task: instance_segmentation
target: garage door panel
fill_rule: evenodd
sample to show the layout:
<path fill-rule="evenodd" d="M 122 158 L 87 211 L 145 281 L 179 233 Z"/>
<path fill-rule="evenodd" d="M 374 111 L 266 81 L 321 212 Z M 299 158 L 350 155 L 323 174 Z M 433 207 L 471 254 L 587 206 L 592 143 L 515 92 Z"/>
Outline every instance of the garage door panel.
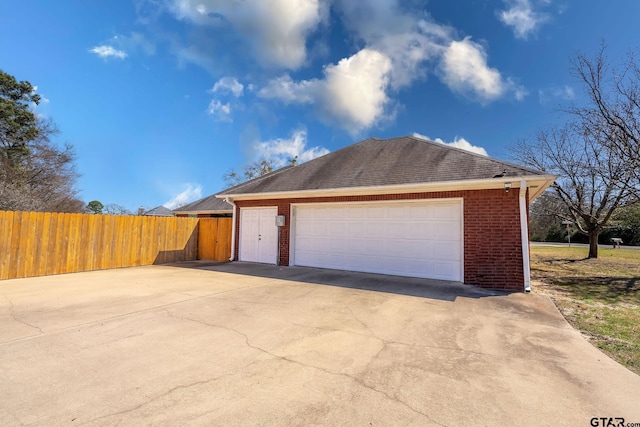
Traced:
<path fill-rule="evenodd" d="M 364 218 L 364 212 L 360 209 L 344 209 L 344 217 L 348 219 L 360 219 Z"/>
<path fill-rule="evenodd" d="M 424 262 L 413 260 L 408 260 L 406 269 L 409 273 L 408 276 L 425 277 L 428 273 L 428 269 Z M 397 273 L 400 274 L 402 273 Z"/>
<path fill-rule="evenodd" d="M 347 224 L 348 229 L 347 231 L 350 236 L 359 236 L 363 235 L 365 231 L 365 227 L 363 223 L 361 222 L 351 222 Z"/>
<path fill-rule="evenodd" d="M 328 234 L 329 230 L 329 223 L 325 222 L 315 222 L 317 223 L 310 224 L 310 234 L 312 235 L 319 236 L 323 236 Z"/>
<path fill-rule="evenodd" d="M 383 207 L 377 206 L 373 206 L 363 211 L 365 214 L 366 218 L 373 219 L 381 219 L 385 217 L 385 210 Z"/>
<path fill-rule="evenodd" d="M 347 224 L 344 222 L 341 222 L 333 221 L 329 223 L 328 232 L 329 233 L 333 236 L 337 236 L 344 235 L 347 231 Z"/>
<path fill-rule="evenodd" d="M 406 259 L 398 257 L 389 257 L 382 260 L 383 271 L 387 271 L 396 273 L 405 272 L 411 273 L 409 270 L 410 263 Z"/>
<path fill-rule="evenodd" d="M 434 204 L 429 207 L 430 217 L 436 219 L 447 219 L 451 218 L 455 218 L 459 215 L 459 211 L 452 211 L 448 205 L 444 204 Z"/>
<path fill-rule="evenodd" d="M 432 271 L 436 272 L 436 275 L 434 275 L 434 278 L 447 280 L 447 279 L 458 272 L 459 266 L 458 264 L 451 262 L 432 262 L 430 266 Z"/>
<path fill-rule="evenodd" d="M 312 251 L 317 245 L 317 241 L 306 236 L 298 236 L 296 240 L 296 248 L 298 251 L 305 252 Z"/>
<path fill-rule="evenodd" d="M 413 206 L 408 206 L 406 209 L 406 218 L 411 219 L 422 219 L 431 216 L 429 207 L 424 205 L 415 205 Z"/>
<path fill-rule="evenodd" d="M 436 260 L 440 260 L 461 261 L 460 256 L 460 249 L 458 245 L 452 242 L 439 242 L 433 246 L 432 250 L 431 258 Z"/>
<path fill-rule="evenodd" d="M 411 233 L 408 233 L 408 228 L 406 223 L 402 222 L 394 222 L 388 222 L 387 228 L 389 235 L 396 236 L 397 238 L 404 239 L 409 238 Z"/>
<path fill-rule="evenodd" d="M 295 208 L 295 229 L 293 261 L 297 265 L 301 265 L 380 273 L 444 279 L 460 281 L 462 272 L 462 230 L 461 201 L 432 201 L 426 202 L 383 204 L 362 204 L 326 206 L 300 206 Z"/>
<path fill-rule="evenodd" d="M 301 222 L 304 221 L 311 221 L 313 220 L 315 215 L 315 211 L 314 210 L 306 209 L 301 209 L 296 212 L 297 221 Z"/>
<path fill-rule="evenodd" d="M 359 254 L 366 250 L 367 244 L 367 240 L 360 238 L 354 238 L 352 239 L 345 239 L 345 252 L 348 254 Z"/>
<path fill-rule="evenodd" d="M 345 247 L 345 239 L 343 238 L 335 237 L 330 240 L 329 247 L 330 251 L 334 253 L 344 253 L 346 248 Z"/>
<path fill-rule="evenodd" d="M 429 224 L 429 233 L 424 237 L 428 236 L 434 240 L 460 240 L 460 233 L 458 228 L 450 221 L 439 221 Z"/>
<path fill-rule="evenodd" d="M 428 222 L 420 221 L 415 221 L 410 223 L 412 231 L 411 235 L 413 239 L 421 240 L 428 238 L 432 236 L 435 230 L 434 225 Z"/>
<path fill-rule="evenodd" d="M 387 209 L 387 214 L 386 218 L 389 220 L 401 220 L 405 219 L 407 215 L 407 211 L 406 207 L 402 206 L 398 206 L 394 207 L 392 206 Z"/>
<path fill-rule="evenodd" d="M 404 239 L 391 239 L 386 242 L 385 251 L 389 257 L 401 257 L 405 256 L 408 252 L 407 247 L 408 249 L 408 241 Z"/>
<path fill-rule="evenodd" d="M 311 252 L 327 252 L 331 250 L 330 245 L 332 239 L 324 236 L 322 237 L 314 237 L 308 236 L 305 242 L 306 246 L 305 250 Z"/>

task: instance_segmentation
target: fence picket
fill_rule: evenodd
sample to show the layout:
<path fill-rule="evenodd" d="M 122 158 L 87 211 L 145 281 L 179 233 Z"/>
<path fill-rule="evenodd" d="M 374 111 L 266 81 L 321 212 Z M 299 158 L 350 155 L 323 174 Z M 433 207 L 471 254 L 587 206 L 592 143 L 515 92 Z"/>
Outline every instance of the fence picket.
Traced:
<path fill-rule="evenodd" d="M 11 264 L 12 250 L 12 240 L 13 220 L 14 212 L 8 212 L 0 211 L 0 280 L 8 279 L 10 277 L 9 268 Z"/>

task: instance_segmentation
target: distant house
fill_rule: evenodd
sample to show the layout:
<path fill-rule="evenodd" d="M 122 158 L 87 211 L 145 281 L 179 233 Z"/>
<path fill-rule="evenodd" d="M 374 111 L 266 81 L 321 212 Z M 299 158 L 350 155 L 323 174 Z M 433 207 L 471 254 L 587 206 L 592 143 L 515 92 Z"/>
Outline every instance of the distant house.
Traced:
<path fill-rule="evenodd" d="M 235 206 L 231 259 L 288 266 L 306 266 L 448 280 L 485 287 L 529 291 L 530 284 L 528 222 L 528 204 L 552 184 L 556 177 L 542 172 L 415 137 L 402 137 L 384 140 L 371 138 L 302 164 L 280 170 L 222 191 L 215 196 L 222 202 L 224 198 Z M 179 209 L 189 212 L 203 212 L 195 206 L 203 201 Z M 206 209 L 213 212 L 210 205 L 214 198 L 210 196 Z"/>
<path fill-rule="evenodd" d="M 231 217 L 233 210 L 231 205 L 213 195 L 209 196 L 191 203 L 175 209 L 171 212 L 178 217 L 197 217 L 201 218 L 214 217 Z"/>
<path fill-rule="evenodd" d="M 157 216 L 170 217 L 174 216 L 173 212 L 169 209 L 164 206 L 158 206 L 143 213 L 142 215 L 145 216 Z"/>

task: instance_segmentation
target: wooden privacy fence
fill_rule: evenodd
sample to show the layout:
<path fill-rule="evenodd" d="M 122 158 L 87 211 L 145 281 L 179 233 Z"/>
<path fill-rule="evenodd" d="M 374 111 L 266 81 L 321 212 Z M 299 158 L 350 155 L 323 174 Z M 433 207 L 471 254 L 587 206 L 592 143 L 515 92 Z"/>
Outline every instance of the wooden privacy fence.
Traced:
<path fill-rule="evenodd" d="M 199 248 L 207 259 L 228 260 L 230 248 L 223 257 L 221 247 L 225 245 L 217 233 L 228 237 L 230 247 L 231 221 L 213 227 L 208 224 L 200 233 L 198 218 L 191 218 L 132 216 L 0 211 L 0 280 L 6 279 L 155 264 L 199 259 L 198 254 Z"/>

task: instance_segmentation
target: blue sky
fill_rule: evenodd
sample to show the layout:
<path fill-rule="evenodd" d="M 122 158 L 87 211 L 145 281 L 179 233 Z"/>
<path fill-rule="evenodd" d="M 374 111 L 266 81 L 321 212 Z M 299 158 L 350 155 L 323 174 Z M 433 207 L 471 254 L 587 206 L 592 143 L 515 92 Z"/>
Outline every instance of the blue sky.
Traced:
<path fill-rule="evenodd" d="M 630 51 L 638 51 L 637 21 L 640 16 L 640 3 L 636 0 L 599 1 L 593 0 L 478 0 L 474 1 L 422 0 L 143 0 L 123 1 L 101 0 L 7 0 L 0 3 L 0 68 L 20 80 L 29 80 L 44 98 L 36 112 L 52 118 L 61 129 L 57 141 L 75 146 L 81 199 L 119 204 L 131 210 L 164 204 L 171 207 L 209 195 L 224 188 L 223 174 L 266 156 L 281 164 L 294 155 L 303 161 L 372 136 L 383 138 L 415 134 L 485 152 L 491 157 L 508 159 L 509 149 L 516 141 L 533 136 L 536 130 L 562 120 L 557 107 L 584 100 L 580 85 L 569 73 L 570 58 L 578 51 L 593 55 L 605 39 L 612 63 L 622 59 Z"/>

